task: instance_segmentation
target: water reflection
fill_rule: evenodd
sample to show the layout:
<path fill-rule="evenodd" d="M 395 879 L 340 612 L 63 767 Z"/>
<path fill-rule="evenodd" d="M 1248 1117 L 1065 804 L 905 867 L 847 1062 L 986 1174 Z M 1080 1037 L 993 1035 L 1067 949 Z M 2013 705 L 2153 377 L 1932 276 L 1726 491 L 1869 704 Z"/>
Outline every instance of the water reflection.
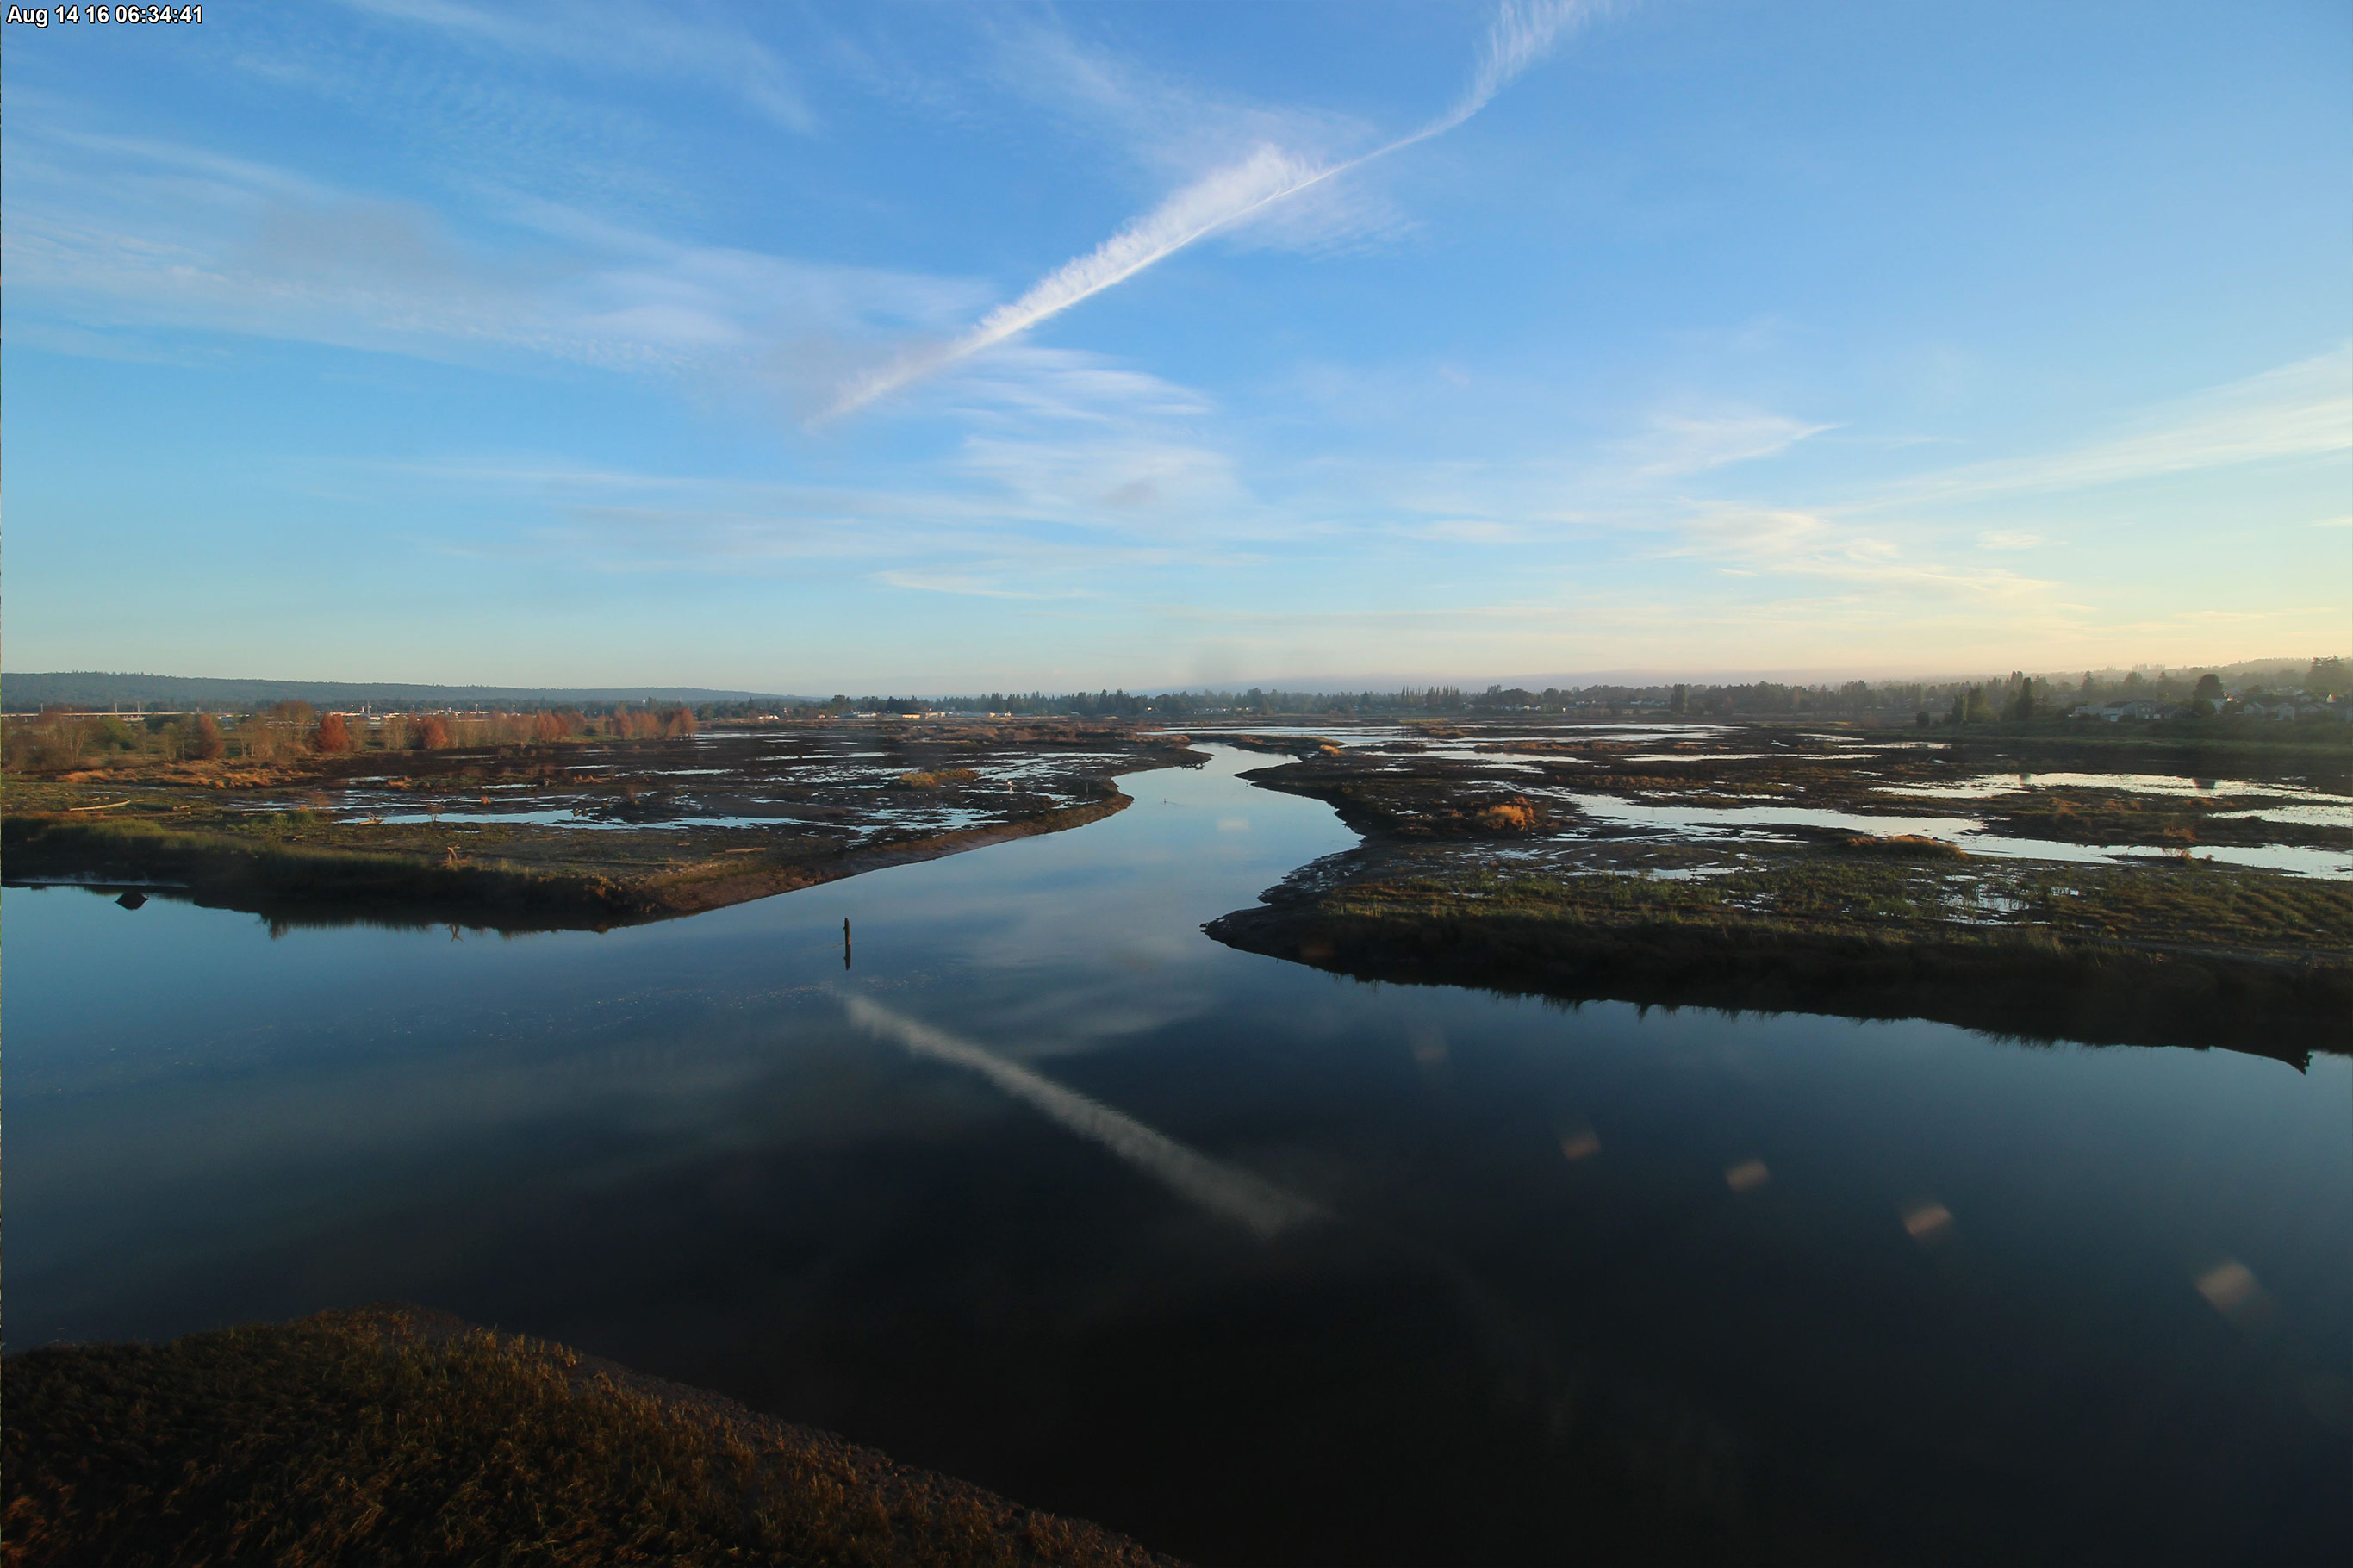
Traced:
<path fill-rule="evenodd" d="M 564 1340 L 1120 1528 L 1207 1563 L 1641 1561 L 2284 1562 L 2326 1555 L 2351 1525 L 2343 1350 L 2353 1306 L 2353 1154 L 2346 1058 L 2319 1057 L 2309 1073 L 2227 1052 L 2016 1047 L 1935 1025 L 1583 1005 L 1355 983 L 1219 947 L 1197 928 L 1350 838 L 1323 805 L 1240 783 L 1264 758 L 1223 752 L 1206 769 L 1132 779 L 1136 806 L 1094 826 L 651 927 L 451 944 L 441 929 L 267 929 L 250 917 L 154 898 L 135 913 L 74 889 L 7 890 L 10 1342 L 179 1331 L 393 1297 Z"/>
<path fill-rule="evenodd" d="M 943 1061 L 971 1070 L 1077 1136 L 1092 1141 L 1204 1210 L 1240 1224 L 1262 1240 L 1324 1215 L 1319 1206 L 1239 1168 L 1212 1160 L 1125 1115 L 968 1042 L 854 994 L 843 1001 L 850 1019 L 876 1035 L 895 1039 L 918 1057 Z"/>

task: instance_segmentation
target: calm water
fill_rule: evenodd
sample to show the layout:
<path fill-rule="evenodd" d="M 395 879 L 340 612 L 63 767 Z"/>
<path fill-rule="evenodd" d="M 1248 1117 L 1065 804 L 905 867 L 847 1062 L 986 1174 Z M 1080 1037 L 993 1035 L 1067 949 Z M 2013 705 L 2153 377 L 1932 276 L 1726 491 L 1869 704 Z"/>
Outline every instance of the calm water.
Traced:
<path fill-rule="evenodd" d="M 1136 806 L 1104 823 L 646 929 L 521 938 L 358 928 L 270 931 L 252 916 L 58 889 L 6 892 L 7 1345 L 174 1332 L 394 1298 L 568 1342 L 1218 1563 L 1550 1563 L 1580 1549 L 1645 1558 L 2184 1563 L 2337 1561 L 2353 1523 L 2347 1347 L 2353 1326 L 2353 1076 L 2344 1057 L 2317 1056 L 2309 1073 L 2225 1052 L 2020 1047 L 1937 1025 L 1556 1006 L 1461 991 L 1363 985 L 1218 947 L 1197 928 L 1349 837 L 1321 804 L 1251 789 L 1233 775 L 1270 760 L 1221 752 L 1209 768 L 1132 776 Z"/>

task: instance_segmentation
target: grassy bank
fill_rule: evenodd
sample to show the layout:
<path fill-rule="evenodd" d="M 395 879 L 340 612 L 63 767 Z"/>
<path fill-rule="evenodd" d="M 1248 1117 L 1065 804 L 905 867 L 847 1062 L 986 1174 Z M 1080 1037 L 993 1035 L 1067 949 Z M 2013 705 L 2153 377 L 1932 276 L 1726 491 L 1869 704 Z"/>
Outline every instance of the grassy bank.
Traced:
<path fill-rule="evenodd" d="M 1972 883 L 1963 895 L 1989 912 L 1971 921 L 1939 875 L 1869 857 L 1854 861 L 1799 861 L 1703 881 L 1668 881 L 1619 874 L 1512 878 L 1473 868 L 1373 863 L 1211 923 L 1209 933 L 1231 945 L 1369 979 L 1474 985 L 1570 999 L 1933 1019 L 2021 1037 L 2101 1043 L 2228 1047 L 2301 1064 L 2313 1049 L 2348 1049 L 2347 1017 L 2353 1017 L 2353 889 L 2339 884 L 2189 868 L 2084 868 L 2013 875 L 1993 889 Z"/>
<path fill-rule="evenodd" d="M 1031 1511 L 971 1485 L 897 1464 L 833 1436 L 768 1419 L 715 1395 L 637 1375 L 557 1345 L 477 1329 L 410 1309 L 381 1308 L 186 1337 L 164 1345 L 56 1346 L 9 1357 L 5 1363 L 5 1443 L 0 1443 L 0 1562 L 16 1568 L 57 1564 L 422 1563 L 533 1564 L 1149 1565 L 1172 1562 L 1089 1523 Z"/>

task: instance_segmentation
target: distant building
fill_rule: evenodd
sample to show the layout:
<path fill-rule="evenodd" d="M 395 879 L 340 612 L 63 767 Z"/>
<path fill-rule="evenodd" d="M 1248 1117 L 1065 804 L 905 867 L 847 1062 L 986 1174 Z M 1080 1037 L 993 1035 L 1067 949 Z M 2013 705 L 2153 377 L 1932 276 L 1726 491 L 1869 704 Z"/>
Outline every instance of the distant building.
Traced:
<path fill-rule="evenodd" d="M 2333 716 L 2344 719 L 2353 719 L 2353 704 L 2326 702 L 2299 692 L 2264 701 L 2241 701 L 2236 711 L 2245 716 L 2282 721 L 2293 721 L 2303 719 L 2321 719 Z"/>
<path fill-rule="evenodd" d="M 2094 719 L 2113 723 L 2126 721 L 2143 721 L 2176 719 L 2184 715 L 2188 710 L 2180 704 L 2144 699 L 2116 701 L 2099 705 L 2081 705 L 2071 710 L 2070 717 L 2076 719 Z"/>

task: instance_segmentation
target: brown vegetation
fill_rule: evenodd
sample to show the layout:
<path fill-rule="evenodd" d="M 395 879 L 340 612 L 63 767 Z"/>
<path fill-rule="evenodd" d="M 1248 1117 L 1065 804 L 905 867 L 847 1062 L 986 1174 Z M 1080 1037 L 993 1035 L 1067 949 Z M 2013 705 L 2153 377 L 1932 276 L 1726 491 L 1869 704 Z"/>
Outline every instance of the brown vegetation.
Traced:
<path fill-rule="evenodd" d="M 312 749 L 322 755 L 347 752 L 355 749 L 352 734 L 343 714 L 330 711 L 322 718 L 312 738 Z"/>

